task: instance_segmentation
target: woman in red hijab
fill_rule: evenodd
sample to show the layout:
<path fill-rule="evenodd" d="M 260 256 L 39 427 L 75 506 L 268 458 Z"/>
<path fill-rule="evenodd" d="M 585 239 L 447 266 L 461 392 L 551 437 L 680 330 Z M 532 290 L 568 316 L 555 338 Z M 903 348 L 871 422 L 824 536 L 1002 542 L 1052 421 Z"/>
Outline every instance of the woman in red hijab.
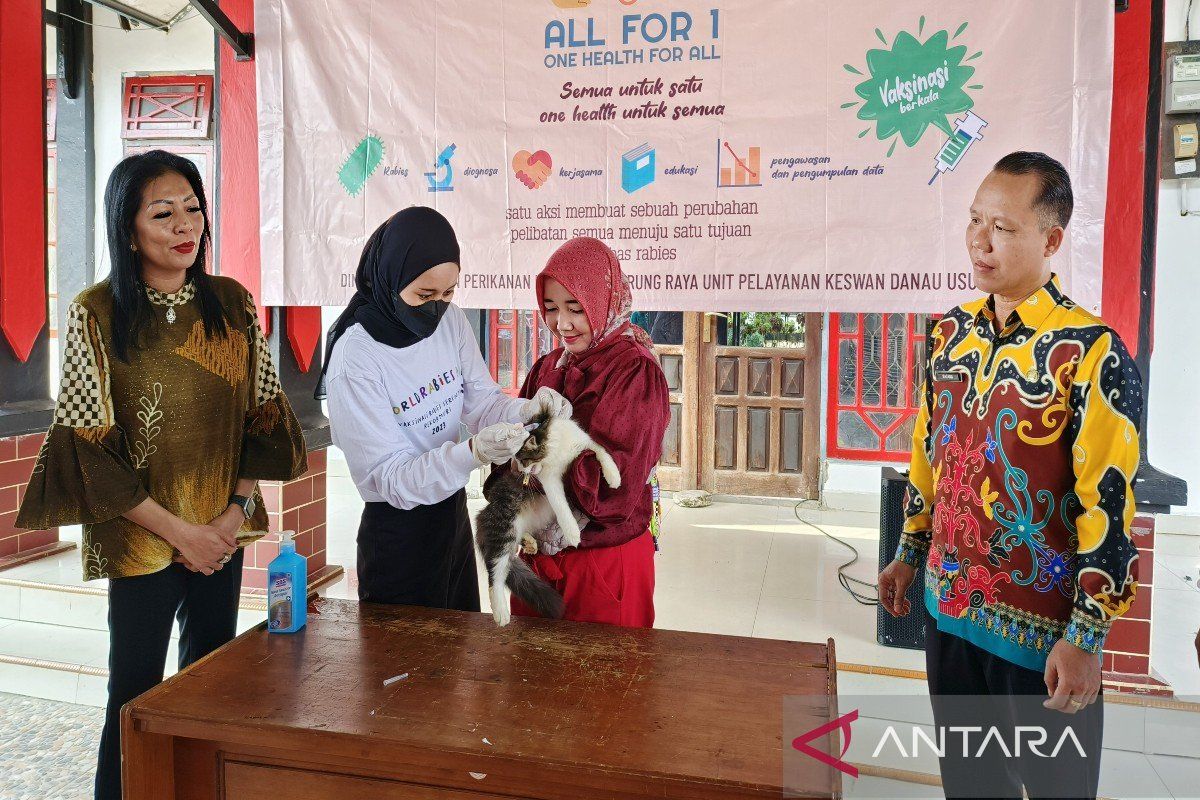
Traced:
<path fill-rule="evenodd" d="M 613 490 L 603 481 L 599 464 L 590 451 L 577 458 L 564 481 L 570 503 L 587 518 L 578 548 L 562 549 L 556 525 L 540 537 L 540 552 L 529 560 L 535 572 L 563 595 L 566 619 L 638 627 L 653 626 L 654 542 L 649 529 L 653 504 L 649 478 L 660 457 L 669 414 L 667 383 L 644 330 L 630 323 L 632 297 L 615 253 L 600 240 L 579 237 L 564 244 L 553 254 L 536 281 L 537 300 L 545 323 L 564 343 L 532 366 L 520 396 L 530 398 L 542 387 L 552 387 L 572 402 L 574 419 L 613 457 L 622 476 L 621 488 Z M 511 606 L 514 614 L 535 614 L 514 597 Z"/>

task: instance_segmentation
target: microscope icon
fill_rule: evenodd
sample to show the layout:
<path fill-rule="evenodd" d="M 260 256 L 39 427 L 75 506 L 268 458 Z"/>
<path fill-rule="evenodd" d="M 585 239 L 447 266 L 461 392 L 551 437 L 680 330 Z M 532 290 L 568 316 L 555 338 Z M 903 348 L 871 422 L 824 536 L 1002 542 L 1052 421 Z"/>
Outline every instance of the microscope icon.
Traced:
<path fill-rule="evenodd" d="M 456 150 L 456 144 L 451 144 L 442 150 L 435 161 L 434 171 L 423 173 L 429 183 L 429 192 L 444 192 L 453 191 L 453 169 L 450 162 Z"/>

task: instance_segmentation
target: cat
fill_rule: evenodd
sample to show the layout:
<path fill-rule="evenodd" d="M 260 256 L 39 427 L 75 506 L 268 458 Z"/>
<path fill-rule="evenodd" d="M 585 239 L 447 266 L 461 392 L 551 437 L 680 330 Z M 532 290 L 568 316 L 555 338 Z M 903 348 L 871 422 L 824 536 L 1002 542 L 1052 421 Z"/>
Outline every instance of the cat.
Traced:
<path fill-rule="evenodd" d="M 564 491 L 563 477 L 579 455 L 588 450 L 595 454 L 607 485 L 615 489 L 621 486 L 621 476 L 612 457 L 570 418 L 554 418 L 545 410 L 536 414 L 529 424 L 532 430 L 515 458 L 519 471 L 504 469 L 486 489 L 488 504 L 476 515 L 476 540 L 487 570 L 493 618 L 500 627 L 510 622 L 510 606 L 506 588 L 544 617 L 559 619 L 563 614 L 563 599 L 553 587 L 541 580 L 518 555 L 518 547 L 531 555 L 538 550 L 533 534 L 557 522 L 567 546 L 576 546 L 580 543 L 581 529 Z M 537 479 L 543 491 L 530 485 L 529 471 L 538 464 Z"/>

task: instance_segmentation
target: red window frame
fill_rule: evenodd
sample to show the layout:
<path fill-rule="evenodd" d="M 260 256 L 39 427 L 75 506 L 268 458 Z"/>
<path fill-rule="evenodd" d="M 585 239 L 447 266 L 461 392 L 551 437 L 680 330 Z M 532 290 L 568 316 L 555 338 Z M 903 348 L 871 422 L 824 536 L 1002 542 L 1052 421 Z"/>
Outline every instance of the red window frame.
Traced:
<path fill-rule="evenodd" d="M 210 129 L 214 80 L 213 75 L 172 75 L 144 77 L 128 76 L 124 78 L 122 139 L 206 139 L 210 137 Z M 190 112 L 179 107 L 188 102 L 192 103 Z M 147 91 L 156 88 L 161 91 Z"/>
<path fill-rule="evenodd" d="M 509 310 L 493 310 L 488 311 L 488 335 L 489 371 L 505 393 L 511 396 L 517 396 L 529 370 L 538 359 L 546 353 L 541 350 L 542 334 L 547 330 L 541 315 L 535 311 Z M 530 344 L 530 363 L 521 363 L 521 329 L 526 315 L 532 315 L 534 335 Z M 507 384 L 501 383 L 499 373 L 501 350 L 507 351 L 512 368 L 511 377 Z M 551 336 L 551 349 L 559 346 L 559 338 Z M 501 334 L 506 331 L 510 334 L 504 342 Z M 508 315 L 508 321 L 501 321 L 501 314 Z"/>
<path fill-rule="evenodd" d="M 887 403 L 890 387 L 887 366 L 890 362 L 891 339 L 888 326 L 892 314 L 883 314 L 879 355 L 881 367 L 879 402 L 874 404 L 865 403 L 863 393 L 863 361 L 866 314 L 831 314 L 828 356 L 827 453 L 829 457 L 860 461 L 907 463 L 911 457 L 907 443 L 903 450 L 888 450 L 888 438 L 917 414 L 918 407 L 913 401 L 913 385 L 924 365 L 915 363 L 915 356 L 926 335 L 915 314 L 905 314 L 904 367 L 901 371 L 902 386 L 899 395 L 904 404 L 896 405 Z M 847 412 L 856 414 L 869 429 L 879 437 L 879 447 L 872 449 L 849 448 L 838 445 L 838 423 L 840 415 Z M 855 397 L 853 403 L 842 403 L 840 396 L 841 345 L 845 341 L 856 341 Z M 873 412 L 896 413 L 897 417 L 887 427 L 882 427 L 869 415 Z M 843 332 L 843 317 L 856 317 L 854 332 Z"/>

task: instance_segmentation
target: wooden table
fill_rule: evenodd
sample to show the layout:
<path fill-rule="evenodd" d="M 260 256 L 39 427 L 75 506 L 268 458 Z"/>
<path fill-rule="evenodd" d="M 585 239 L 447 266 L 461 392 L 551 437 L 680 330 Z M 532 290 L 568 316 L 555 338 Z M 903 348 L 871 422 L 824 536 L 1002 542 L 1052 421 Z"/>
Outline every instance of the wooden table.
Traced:
<path fill-rule="evenodd" d="M 260 625 L 124 707 L 122 723 L 125 800 L 192 798 L 239 800 L 484 800 L 488 798 L 780 798 L 783 790 L 782 698 L 786 695 L 817 696 L 805 731 L 836 717 L 836 670 L 832 645 L 521 619 L 500 630 L 488 615 L 318 599 L 311 607 L 307 629 L 294 635 L 269 634 Z M 806 756 L 798 784 L 806 796 L 831 797 L 841 792 L 835 771 Z M 408 677 L 384 687 L 384 680 L 406 673 Z"/>

